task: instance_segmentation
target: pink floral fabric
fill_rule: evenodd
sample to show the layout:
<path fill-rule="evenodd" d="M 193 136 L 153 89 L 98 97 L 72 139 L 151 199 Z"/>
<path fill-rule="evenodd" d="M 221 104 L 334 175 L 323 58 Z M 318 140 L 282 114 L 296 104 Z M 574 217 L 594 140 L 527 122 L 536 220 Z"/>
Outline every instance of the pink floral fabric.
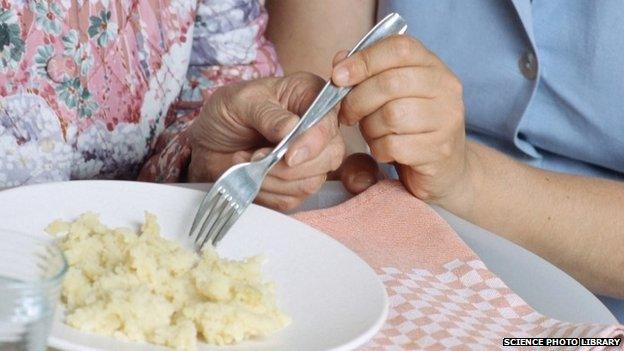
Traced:
<path fill-rule="evenodd" d="M 0 187 L 59 180 L 99 178 L 136 179 L 159 181 L 177 181 L 184 172 L 191 151 L 187 142 L 186 130 L 198 110 L 174 108 L 179 101 L 200 102 L 223 84 L 279 73 L 275 52 L 263 37 L 267 16 L 258 0 L 60 0 L 0 0 Z"/>

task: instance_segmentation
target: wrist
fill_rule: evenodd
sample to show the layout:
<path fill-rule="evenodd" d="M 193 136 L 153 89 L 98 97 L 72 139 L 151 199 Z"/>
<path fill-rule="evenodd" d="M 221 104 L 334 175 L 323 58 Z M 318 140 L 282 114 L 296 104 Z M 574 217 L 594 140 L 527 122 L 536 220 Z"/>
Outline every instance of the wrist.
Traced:
<path fill-rule="evenodd" d="M 436 204 L 457 215 L 463 218 L 471 218 L 473 210 L 477 201 L 477 197 L 480 192 L 480 188 L 483 181 L 484 171 L 482 156 L 480 152 L 480 146 L 472 142 L 467 141 L 465 145 L 465 156 L 463 162 L 463 168 L 454 182 L 446 196 L 439 199 Z"/>

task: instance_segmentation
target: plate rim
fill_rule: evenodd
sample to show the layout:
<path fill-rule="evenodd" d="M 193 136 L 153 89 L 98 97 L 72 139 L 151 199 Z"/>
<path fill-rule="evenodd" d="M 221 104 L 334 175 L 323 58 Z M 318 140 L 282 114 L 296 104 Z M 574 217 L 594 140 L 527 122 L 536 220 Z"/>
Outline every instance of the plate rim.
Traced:
<path fill-rule="evenodd" d="M 354 251 L 328 234 L 294 218 L 288 215 L 263 206 L 252 203 L 250 207 L 258 209 L 261 211 L 268 211 L 286 220 L 296 222 L 300 225 L 306 226 L 310 230 L 314 231 L 318 235 L 323 236 L 351 254 L 354 258 L 358 260 L 372 273 L 379 288 L 382 293 L 382 299 L 383 307 L 382 312 L 372 325 L 364 332 L 357 337 L 342 344 L 325 351 L 332 351 L 353 350 L 363 345 L 367 342 L 373 339 L 375 335 L 379 332 L 387 320 L 390 308 L 388 292 L 379 275 L 374 268 Z M 33 191 L 38 188 L 55 187 L 61 187 L 74 186 L 70 184 L 79 184 L 83 186 L 94 184 L 108 186 L 115 186 L 115 184 L 125 184 L 125 186 L 155 188 L 168 188 L 168 191 L 179 192 L 186 192 L 187 194 L 206 195 L 206 191 L 179 186 L 179 183 L 158 183 L 127 180 L 116 180 L 96 179 L 94 180 L 84 180 L 56 181 L 43 183 L 31 184 L 5 189 L 0 189 L 0 198 L 18 192 L 26 190 Z M 47 343 L 48 346 L 59 350 L 78 351 L 100 351 L 103 349 L 95 348 L 88 346 L 78 345 L 50 333 Z M 139 345 L 153 345 L 163 347 L 165 346 L 139 342 L 127 342 Z M 108 337 L 117 341 L 124 341 Z M 79 331 L 84 334 L 91 334 Z"/>

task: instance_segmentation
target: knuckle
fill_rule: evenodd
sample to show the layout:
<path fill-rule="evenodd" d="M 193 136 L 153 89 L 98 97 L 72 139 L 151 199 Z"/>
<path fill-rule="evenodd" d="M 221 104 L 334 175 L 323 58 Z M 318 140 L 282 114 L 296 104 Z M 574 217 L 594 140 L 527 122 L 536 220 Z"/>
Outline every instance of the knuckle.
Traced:
<path fill-rule="evenodd" d="M 368 139 L 366 138 L 374 133 L 374 123 L 373 123 L 371 118 L 367 117 L 364 117 L 359 123 L 359 128 L 363 138 L 366 140 Z"/>
<path fill-rule="evenodd" d="M 459 99 L 453 109 L 453 114 L 454 119 L 462 124 L 463 124 L 465 116 L 465 107 L 462 99 Z"/>
<path fill-rule="evenodd" d="M 411 159 L 409 150 L 407 150 L 404 146 L 403 148 L 399 148 L 394 152 L 393 156 L 396 161 L 397 162 L 401 164 L 408 165 L 412 163 L 412 159 Z"/>
<path fill-rule="evenodd" d="M 384 154 L 391 158 L 393 160 L 399 163 L 404 164 L 408 164 L 408 154 L 405 149 L 405 147 L 401 144 L 400 140 L 393 135 L 383 138 L 383 144 Z"/>
<path fill-rule="evenodd" d="M 465 113 L 463 103 L 460 99 L 456 102 L 451 102 L 440 112 L 444 121 L 444 125 L 443 129 L 454 133 L 461 130 L 464 130 L 465 126 L 465 119 L 464 115 Z"/>
<path fill-rule="evenodd" d="M 270 118 L 271 113 L 261 113 L 262 119 L 260 122 L 261 123 L 267 124 L 275 135 L 285 135 L 291 131 L 297 122 L 296 116 L 285 116 L 276 120 L 274 118 Z"/>
<path fill-rule="evenodd" d="M 392 102 L 385 105 L 382 112 L 387 126 L 394 132 L 397 132 L 407 112 L 405 107 L 403 104 L 396 102 Z"/>
<path fill-rule="evenodd" d="M 408 36 L 398 35 L 393 37 L 392 53 L 394 55 L 403 58 L 407 58 L 411 57 L 414 53 L 415 45 L 417 42 L 413 39 Z"/>
<path fill-rule="evenodd" d="M 398 162 L 400 164 L 409 165 L 412 161 L 410 157 L 409 152 L 403 149 L 396 152 L 394 157 L 397 163 Z"/>
<path fill-rule="evenodd" d="M 322 186 L 325 180 L 325 176 L 319 176 L 317 177 L 309 178 L 302 181 L 301 188 L 301 192 L 306 195 L 311 195 L 317 192 Z"/>
<path fill-rule="evenodd" d="M 391 135 L 385 138 L 384 146 L 388 152 L 392 155 L 396 155 L 397 151 L 401 149 L 401 146 L 399 140 L 395 137 Z"/>
<path fill-rule="evenodd" d="M 251 100 L 254 100 L 255 98 L 258 94 L 258 89 L 252 84 L 247 84 L 243 83 L 238 85 L 237 86 L 238 89 L 236 89 L 234 95 L 234 99 L 237 101 L 243 102 L 247 102 Z"/>
<path fill-rule="evenodd" d="M 434 97 L 438 95 L 445 96 L 449 93 L 448 92 L 445 82 L 445 74 L 443 70 L 435 68 L 431 69 L 431 79 L 433 90 L 433 95 L 429 97 Z"/>
<path fill-rule="evenodd" d="M 203 114 L 208 120 L 212 120 L 220 116 L 227 115 L 228 112 L 232 112 L 238 110 L 241 106 L 245 106 L 245 101 L 239 97 L 239 84 L 233 84 L 231 85 L 218 88 L 211 96 L 204 105 L 203 110 L 207 110 Z"/>
<path fill-rule="evenodd" d="M 354 98 L 353 99 L 351 95 L 347 95 L 343 100 L 341 103 L 341 110 L 340 110 L 343 117 L 347 119 L 349 121 L 353 121 L 357 118 L 358 114 L 357 107 L 358 105 Z"/>
<path fill-rule="evenodd" d="M 428 164 L 420 166 L 418 170 L 422 175 L 430 177 L 435 177 L 439 172 L 439 170 L 437 166 L 433 164 Z"/>
<path fill-rule="evenodd" d="M 449 84 L 450 88 L 449 88 L 455 95 L 462 96 L 463 94 L 463 84 L 462 84 L 460 79 L 454 75 L 451 75 L 451 77 L 449 80 Z"/>
<path fill-rule="evenodd" d="M 464 117 L 464 110 L 463 105 L 461 102 L 459 107 L 453 109 L 450 113 L 451 123 L 451 127 L 455 130 L 464 130 L 464 122 L 465 124 Z"/>
<path fill-rule="evenodd" d="M 403 77 L 399 75 L 388 73 L 379 76 L 378 80 L 379 88 L 384 91 L 388 94 L 392 94 L 396 93 L 400 91 L 405 82 Z"/>
<path fill-rule="evenodd" d="M 368 50 L 364 50 L 359 52 L 359 56 L 360 60 L 355 60 L 354 66 L 355 64 L 354 70 L 359 73 L 363 74 L 366 78 L 371 76 L 372 59 Z"/>
<path fill-rule="evenodd" d="M 443 158 L 448 158 L 452 156 L 453 152 L 453 145 L 451 141 L 446 141 L 440 145 L 439 150 L 440 153 Z"/>
<path fill-rule="evenodd" d="M 432 52 L 430 51 L 421 43 L 420 46 L 420 54 L 422 57 L 423 63 L 428 66 L 438 66 L 443 65 L 443 64 L 440 58 Z"/>

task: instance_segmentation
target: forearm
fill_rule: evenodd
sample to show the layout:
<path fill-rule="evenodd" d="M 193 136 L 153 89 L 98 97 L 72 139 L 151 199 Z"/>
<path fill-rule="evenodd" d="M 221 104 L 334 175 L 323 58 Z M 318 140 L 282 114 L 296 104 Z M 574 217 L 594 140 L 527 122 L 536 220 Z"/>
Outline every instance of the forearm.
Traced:
<path fill-rule="evenodd" d="M 593 291 L 613 296 L 624 297 L 624 277 L 621 273 L 624 268 L 624 215 L 624 184 L 608 180 L 570 175 L 546 171 L 527 166 L 489 148 L 473 143 L 468 143 L 468 167 L 471 180 L 466 187 L 467 197 L 454 203 L 442 204 L 447 209 L 472 222 L 507 238 L 545 258 L 566 271 Z"/>
<path fill-rule="evenodd" d="M 301 71 L 309 71 L 327 79 L 330 75 L 332 58 L 337 51 L 349 48 L 355 44 L 361 35 L 367 31 L 373 25 L 376 1 L 372 0 L 342 0 L 338 1 L 330 0 L 267 0 L 266 4 L 270 19 L 266 36 L 275 44 L 281 64 L 286 74 Z"/>

